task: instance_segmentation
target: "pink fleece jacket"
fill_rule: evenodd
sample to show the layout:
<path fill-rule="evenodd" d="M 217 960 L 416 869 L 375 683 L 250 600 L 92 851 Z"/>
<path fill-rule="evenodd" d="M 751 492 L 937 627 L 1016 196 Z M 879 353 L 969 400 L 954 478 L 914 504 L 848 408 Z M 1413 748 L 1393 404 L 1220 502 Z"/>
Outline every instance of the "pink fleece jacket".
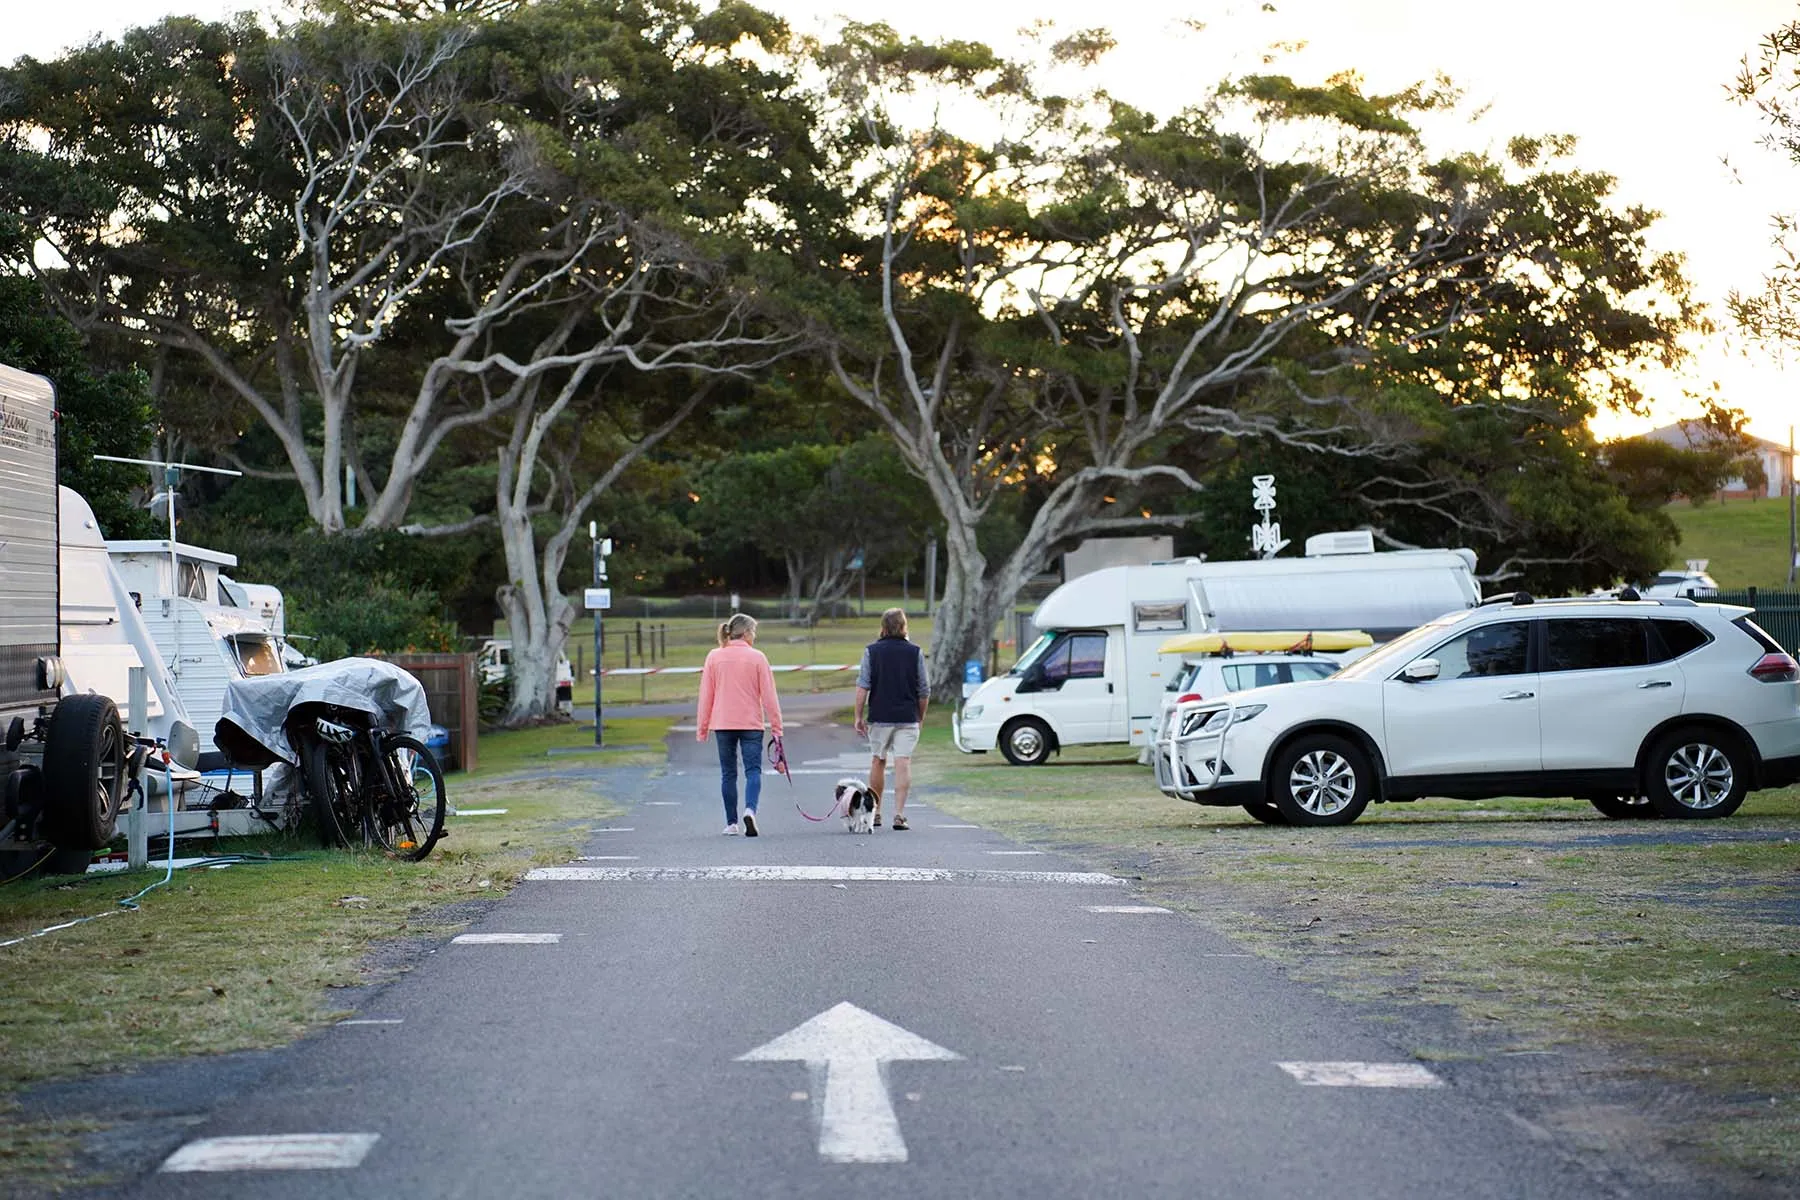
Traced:
<path fill-rule="evenodd" d="M 715 729 L 734 730 L 762 730 L 766 713 L 774 735 L 782 735 L 783 723 L 771 668 L 765 655 L 742 640 L 734 640 L 708 653 L 702 673 L 697 720 L 697 740 L 707 740 Z"/>

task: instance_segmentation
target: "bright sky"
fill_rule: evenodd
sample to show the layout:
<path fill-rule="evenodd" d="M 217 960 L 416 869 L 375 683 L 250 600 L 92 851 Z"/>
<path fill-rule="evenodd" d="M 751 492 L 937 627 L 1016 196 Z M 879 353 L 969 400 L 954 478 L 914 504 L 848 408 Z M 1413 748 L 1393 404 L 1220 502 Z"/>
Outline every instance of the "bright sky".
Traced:
<path fill-rule="evenodd" d="M 1443 70 L 1486 112 L 1473 123 L 1440 132 L 1463 147 L 1499 148 L 1515 133 L 1571 132 L 1581 138 L 1580 164 L 1618 176 L 1620 198 L 1664 213 L 1653 234 L 1659 247 L 1684 252 L 1699 293 L 1723 326 L 1725 293 L 1755 288 L 1770 257 L 1768 217 L 1774 210 L 1800 208 L 1800 172 L 1756 144 L 1761 126 L 1725 94 L 1739 63 L 1768 32 L 1800 17 L 1797 0 L 1515 0 L 1503 7 L 1411 0 L 1154 0 L 1098 7 L 1089 0 L 914 0 L 898 8 L 889 0 L 762 0 L 803 30 L 822 31 L 837 13 L 865 21 L 883 20 L 923 37 L 956 36 L 1003 44 L 1026 22 L 1045 18 L 1068 30 L 1104 22 L 1120 42 L 1098 76 L 1116 95 L 1156 111 L 1167 112 L 1209 90 L 1223 69 L 1259 70 L 1261 49 L 1274 42 L 1305 42 L 1274 68 L 1307 80 L 1354 68 L 1376 89 L 1391 90 Z M 1696 411 L 1682 392 L 1706 392 L 1717 380 L 1722 397 L 1749 414 L 1753 432 L 1785 444 L 1789 425 L 1800 421 L 1800 362 L 1785 370 L 1765 351 L 1726 335 L 1704 344 L 1683 377 L 1646 376 L 1644 386 L 1657 400 L 1655 424 Z M 268 8 L 255 0 L 74 0 L 63 4 L 17 4 L 0 29 L 0 61 L 26 53 L 46 58 L 97 33 L 111 34 L 175 11 L 215 16 L 247 7 Z M 1607 418 L 1599 426 L 1606 436 L 1647 428 L 1652 421 Z M 1205 24 L 1198 34 L 1184 28 L 1187 17 Z"/>

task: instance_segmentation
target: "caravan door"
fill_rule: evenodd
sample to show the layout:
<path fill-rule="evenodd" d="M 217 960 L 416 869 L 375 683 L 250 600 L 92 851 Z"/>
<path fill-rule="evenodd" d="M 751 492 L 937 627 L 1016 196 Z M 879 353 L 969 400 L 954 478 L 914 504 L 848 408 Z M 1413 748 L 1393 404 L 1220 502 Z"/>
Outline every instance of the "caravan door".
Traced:
<path fill-rule="evenodd" d="M 1045 718 L 1061 743 L 1070 744 L 1125 740 L 1122 640 L 1105 630 L 1062 631 L 1021 680 L 1015 693 L 1022 701 L 1029 696 L 1028 710 Z"/>

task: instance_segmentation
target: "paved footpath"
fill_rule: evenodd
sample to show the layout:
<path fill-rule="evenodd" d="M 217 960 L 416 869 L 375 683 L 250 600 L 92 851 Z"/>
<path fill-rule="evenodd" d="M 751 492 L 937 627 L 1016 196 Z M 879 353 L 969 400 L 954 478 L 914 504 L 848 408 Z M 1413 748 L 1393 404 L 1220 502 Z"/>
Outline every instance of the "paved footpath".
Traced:
<path fill-rule="evenodd" d="M 911 831 L 860 836 L 798 816 L 795 796 L 816 813 L 829 807 L 831 781 L 867 767 L 848 729 L 807 724 L 788 732 L 795 782 L 765 779 L 762 838 L 725 837 L 712 748 L 675 733 L 668 770 L 574 862 L 525 883 L 470 930 L 367 999 L 353 1018 L 274 1056 L 256 1084 L 192 1125 L 163 1167 L 127 1180 L 119 1191 L 137 1197 L 1095 1197 L 1581 1197 L 1663 1194 L 1561 1156 L 1445 1066 L 1426 1071 L 1390 1040 L 1393 1032 L 1292 982 L 1196 921 L 1146 905 L 1126 884 L 913 803 Z"/>

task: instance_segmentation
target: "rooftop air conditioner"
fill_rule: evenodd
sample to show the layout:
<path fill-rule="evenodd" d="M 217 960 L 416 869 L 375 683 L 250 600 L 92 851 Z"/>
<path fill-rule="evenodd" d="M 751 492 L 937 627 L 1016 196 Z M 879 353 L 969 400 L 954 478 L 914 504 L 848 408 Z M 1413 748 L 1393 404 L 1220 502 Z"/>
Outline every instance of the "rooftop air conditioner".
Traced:
<path fill-rule="evenodd" d="M 1305 544 L 1305 557 L 1313 557 L 1358 554 L 1370 554 L 1375 552 L 1373 532 L 1368 530 L 1352 530 L 1323 533 L 1309 537 Z"/>

